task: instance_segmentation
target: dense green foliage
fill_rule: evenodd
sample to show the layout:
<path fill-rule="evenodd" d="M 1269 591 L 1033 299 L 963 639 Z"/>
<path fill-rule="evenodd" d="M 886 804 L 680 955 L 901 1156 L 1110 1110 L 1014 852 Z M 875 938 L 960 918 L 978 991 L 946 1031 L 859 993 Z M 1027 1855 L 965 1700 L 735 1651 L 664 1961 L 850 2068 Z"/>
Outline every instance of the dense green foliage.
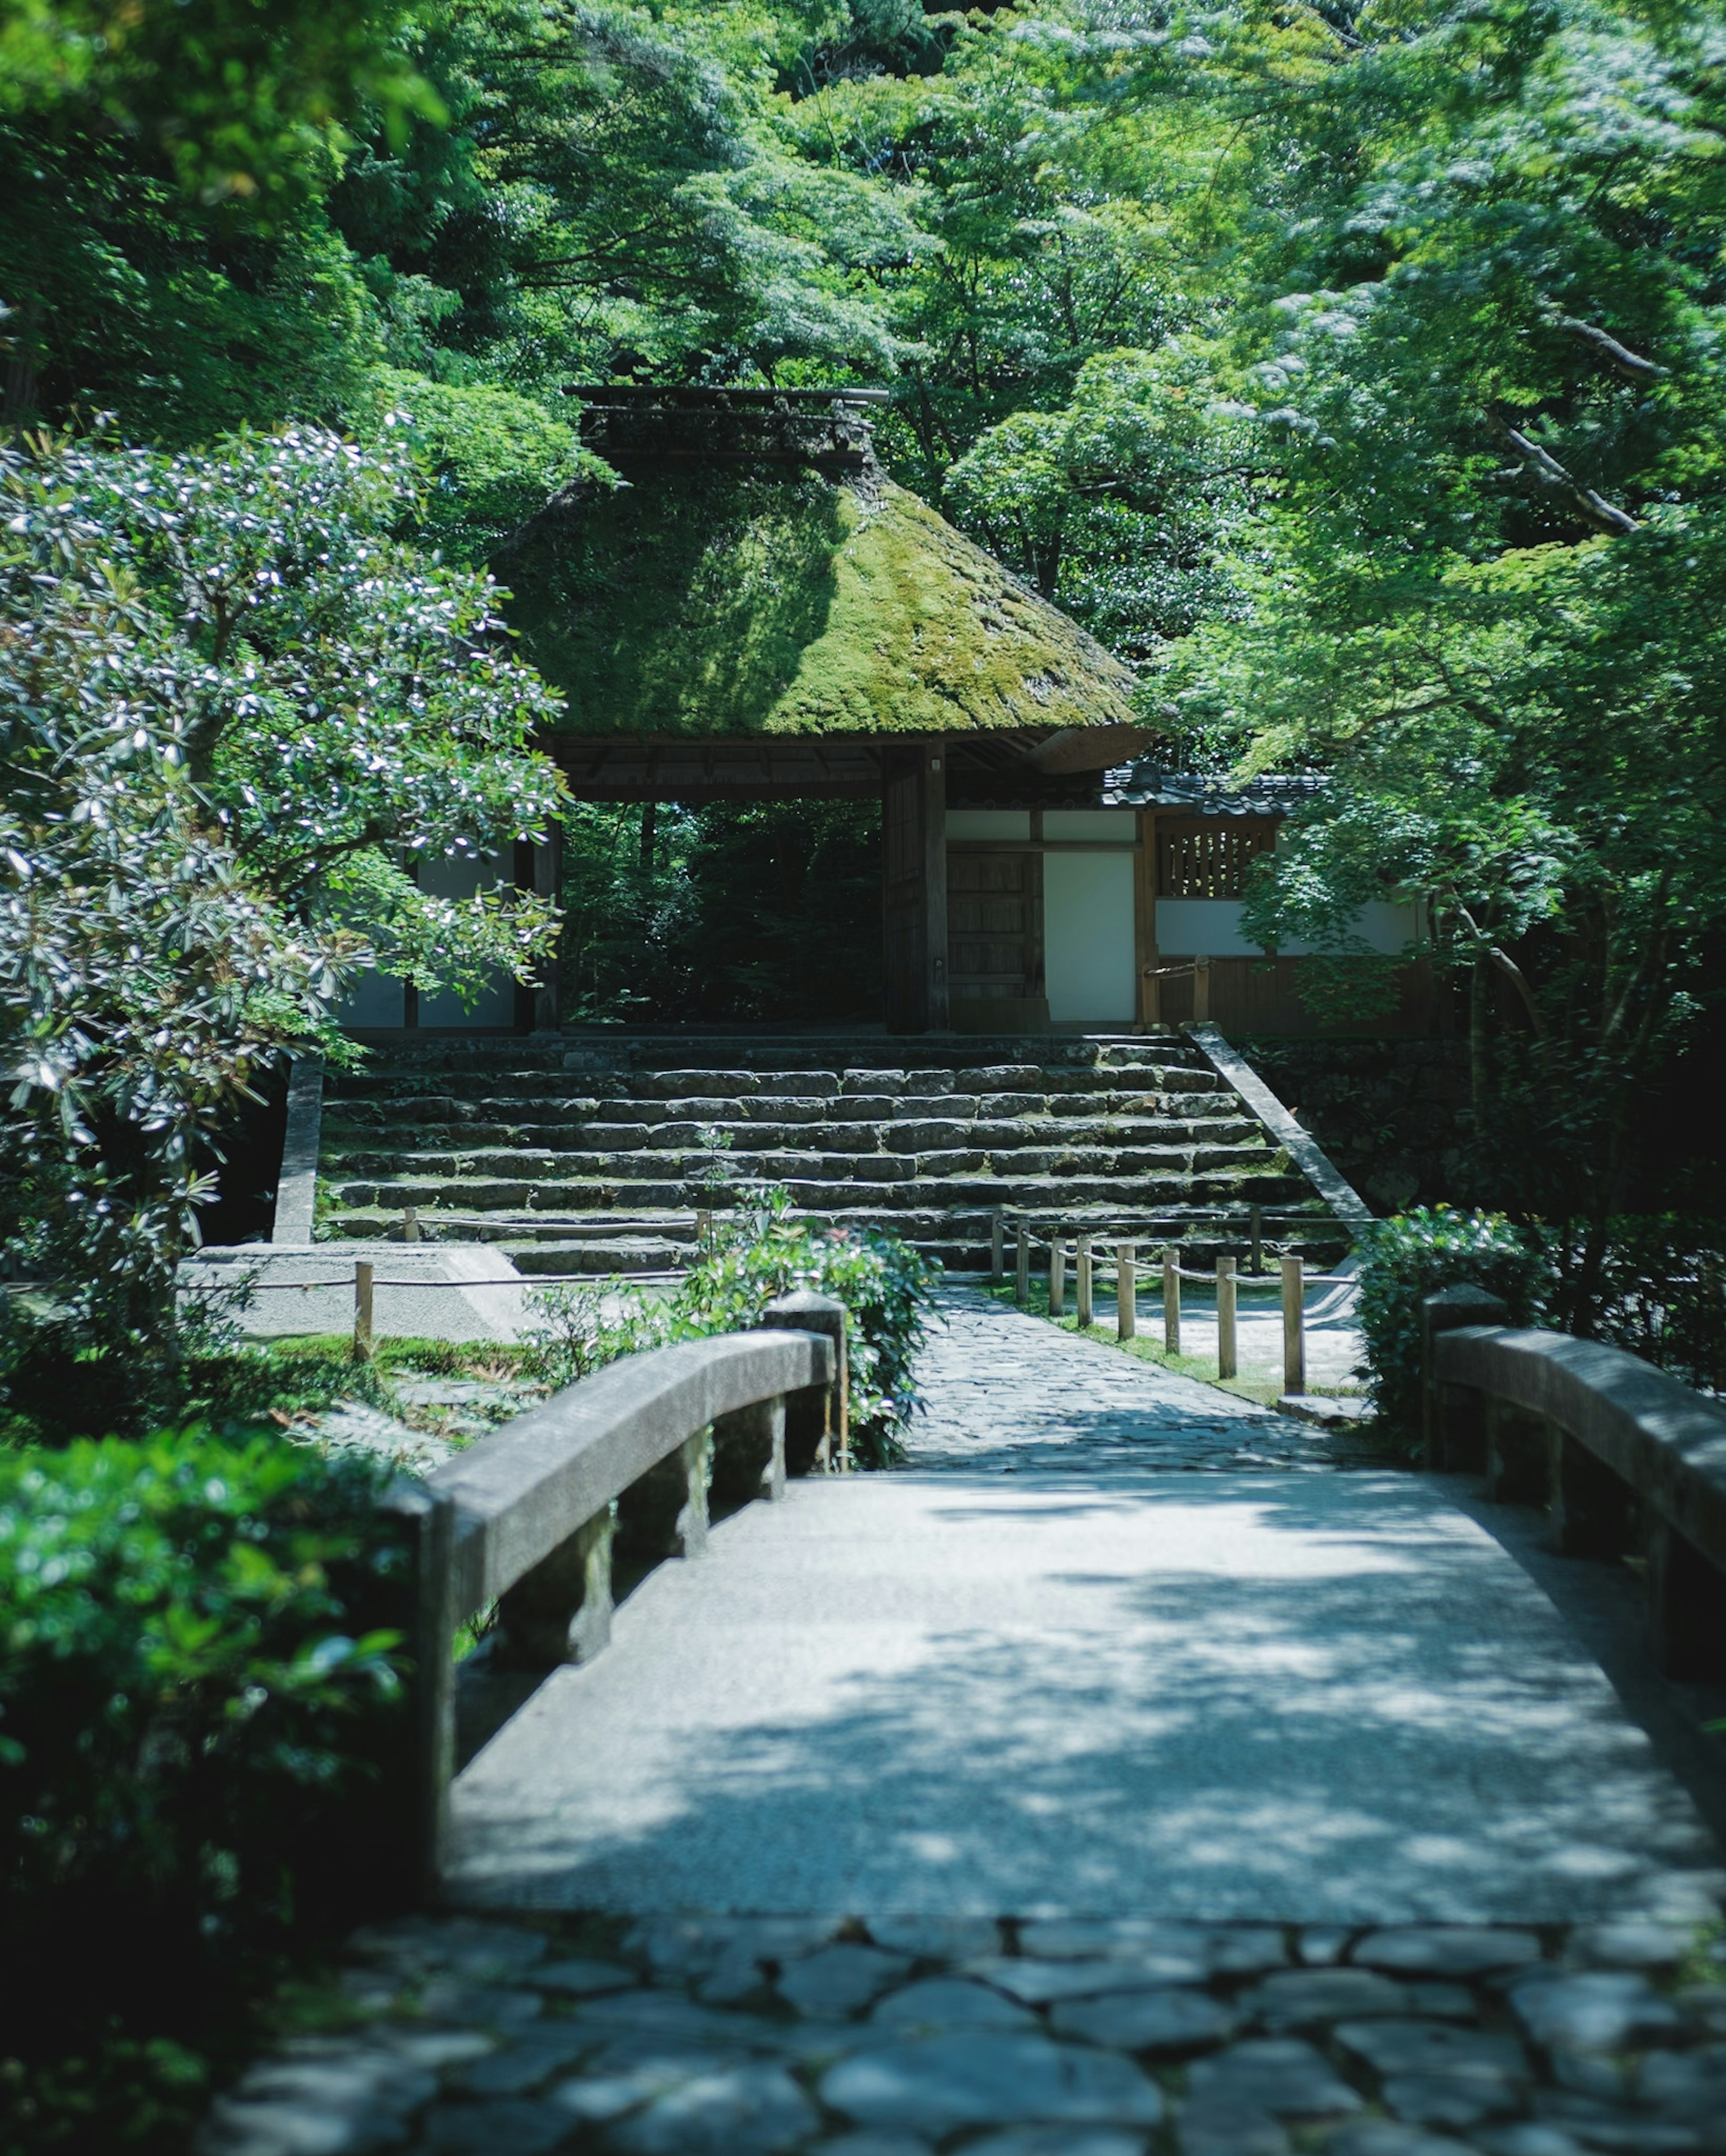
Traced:
<path fill-rule="evenodd" d="M 322 1034 L 342 976 L 369 957 L 429 987 L 474 985 L 496 963 L 525 971 L 552 932 L 547 907 L 509 886 L 455 902 L 419 888 L 414 858 L 485 851 L 542 828 L 560 798 L 556 773 L 527 744 L 547 693 L 498 643 L 493 588 L 481 575 L 446 568 L 397 531 L 414 511 L 414 473 L 399 439 L 365 454 L 322 430 L 295 429 L 175 455 L 66 439 L 0 448 L 0 1037 L 10 1086 L 0 1112 L 0 1245 L 55 1286 L 44 1322 L 76 1347 L 156 1341 L 172 1328 L 172 1276 L 210 1187 L 210 1144 L 283 1045 Z"/>
<path fill-rule="evenodd" d="M 398 1646 L 408 1591 L 408 1555 L 398 1527 L 373 1507 L 375 1475 L 260 1439 L 238 1444 L 195 1428 L 134 1444 L 115 1440 L 0 1456 L 0 1964 L 10 2070 L 0 2093 L 8 2147 L 149 2144 L 197 2097 L 203 2073 L 193 2042 L 237 1979 L 254 1980 L 290 1938 L 387 1898 L 401 1840 L 387 1817 L 400 1808 L 406 1715 Z M 122 2013 L 146 2034 L 116 2048 L 110 2038 Z"/>
<path fill-rule="evenodd" d="M 50 11 L 19 3 L 3 19 L 18 59 L 0 129 L 0 294 L 12 308 L 8 411 L 49 417 L 109 405 L 128 433 L 179 444 L 289 418 L 367 429 L 402 403 L 436 473 L 429 528 L 470 562 L 575 470 L 562 388 L 586 378 L 890 383 L 879 439 L 891 469 L 1139 666 L 1179 757 L 1331 773 L 1255 897 L 1256 932 L 1339 940 L 1362 897 L 1428 893 L 1427 949 L 1467 1004 L 1477 1131 L 1500 1140 L 1487 1181 L 1524 1209 L 1606 1215 L 1631 1188 L 1638 1093 L 1692 1027 L 1700 965 L 1726 919 L 1720 631 L 1725 73 L 1713 11 L 1685 0 L 1351 0 L 1294 11 L 1244 0 L 1141 9 L 1111 0 L 1056 0 L 960 17 L 890 0 L 439 0 L 425 9 L 146 10 L 100 58 L 59 32 L 107 23 L 110 10 Z M 772 707 L 789 684 L 781 606 L 738 607 L 708 712 Z M 583 619 L 560 679 L 579 699 L 625 662 L 643 714 L 660 712 L 647 662 Z M 899 694 L 844 635 L 839 678 L 877 705 Z M 268 47 L 247 88 L 211 106 L 219 57 Z M 823 578 L 802 578 L 784 603 L 824 608 Z M 1369 997 L 1368 967 L 1318 985 Z"/>
<path fill-rule="evenodd" d="M 529 1368 L 558 1384 L 573 1382 L 620 1357 L 686 1339 L 752 1329 L 774 1298 L 794 1289 L 809 1289 L 840 1299 L 845 1306 L 852 1450 L 859 1466 L 888 1467 L 902 1455 L 902 1437 L 917 1405 L 913 1364 L 934 1306 L 932 1291 L 939 1267 L 896 1238 L 879 1229 L 818 1229 L 792 1217 L 789 1198 L 781 1191 L 773 1191 L 716 1219 L 710 1244 L 671 1296 L 662 1298 L 618 1281 L 552 1289 L 545 1298 L 547 1317 L 534 1342 Z"/>
<path fill-rule="evenodd" d="M 565 1010 L 572 1019 L 738 1023 L 866 1019 L 879 1017 L 881 978 L 880 811 L 874 803 L 814 801 L 659 807 L 650 819 L 640 806 L 573 803 L 563 819 L 565 926 L 560 944 Z"/>
<path fill-rule="evenodd" d="M 1421 1300 L 1439 1289 L 1461 1283 L 1482 1287 L 1506 1301 L 1513 1323 L 1538 1325 L 1616 1346 L 1702 1388 L 1726 1390 L 1726 1224 L 1670 1216 L 1626 1217 L 1554 1226 L 1513 1224 L 1505 1215 L 1441 1207 L 1418 1209 L 1374 1224 L 1365 1242 L 1359 1318 L 1379 1414 L 1391 1426 L 1410 1435 L 1419 1427 Z"/>

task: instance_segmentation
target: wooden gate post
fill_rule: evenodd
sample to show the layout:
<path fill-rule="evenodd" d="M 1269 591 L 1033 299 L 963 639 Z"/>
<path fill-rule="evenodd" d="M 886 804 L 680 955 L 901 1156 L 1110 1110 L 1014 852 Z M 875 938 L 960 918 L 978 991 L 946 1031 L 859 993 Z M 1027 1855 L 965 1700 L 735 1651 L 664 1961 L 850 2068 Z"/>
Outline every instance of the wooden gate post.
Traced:
<path fill-rule="evenodd" d="M 1220 1380 L 1237 1377 L 1236 1300 L 1235 1260 L 1232 1255 L 1219 1255 L 1216 1260 L 1216 1299 L 1218 1328 L 1218 1373 Z"/>
<path fill-rule="evenodd" d="M 1304 1351 L 1304 1288 L 1302 1260 L 1299 1256 L 1284 1257 L 1281 1261 L 1284 1374 L 1283 1390 L 1286 1394 L 1300 1395 L 1306 1390 Z"/>

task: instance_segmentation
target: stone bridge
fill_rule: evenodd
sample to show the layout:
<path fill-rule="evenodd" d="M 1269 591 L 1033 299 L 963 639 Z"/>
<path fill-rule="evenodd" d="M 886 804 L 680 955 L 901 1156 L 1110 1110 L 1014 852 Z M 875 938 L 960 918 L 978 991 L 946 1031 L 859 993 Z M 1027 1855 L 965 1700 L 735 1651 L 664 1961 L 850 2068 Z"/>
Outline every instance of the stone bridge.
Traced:
<path fill-rule="evenodd" d="M 715 1525 L 678 1515 L 690 1562 L 660 1564 L 612 1615 L 587 1573 L 559 1575 L 607 1650 L 544 1681 L 455 1779 L 444 1827 L 440 1912 L 359 1934 L 343 1979 L 355 2026 L 285 2046 L 253 2068 L 206 2127 L 208 2156 L 402 2148 L 444 2153 L 821 2151 L 830 2156 L 1269 2156 L 1320 2148 L 1350 2156 L 1551 2156 L 1726 2148 L 1726 1980 L 1720 1854 L 1704 1818 L 1720 1784 L 1677 1776 L 1654 1741 L 1672 1710 L 1653 1671 L 1610 1646 L 1626 1575 L 1548 1554 L 1538 1522 L 1461 1476 L 1410 1473 L 1322 1433 L 953 1286 L 922 1375 L 929 1404 L 903 1472 L 779 1479 L 778 1407 L 718 1414 L 718 1475 L 753 1433 L 781 1502 L 748 1502 Z M 686 1445 L 668 1457 L 693 1504 L 704 1466 Z M 497 1485 L 494 1522 L 532 1521 Z"/>

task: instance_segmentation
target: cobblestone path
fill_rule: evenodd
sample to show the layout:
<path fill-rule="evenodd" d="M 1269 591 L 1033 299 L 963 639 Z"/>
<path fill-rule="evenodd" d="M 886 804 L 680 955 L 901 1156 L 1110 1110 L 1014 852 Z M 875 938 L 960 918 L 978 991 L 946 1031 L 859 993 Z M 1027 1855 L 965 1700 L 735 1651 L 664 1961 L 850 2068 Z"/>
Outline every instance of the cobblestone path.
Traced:
<path fill-rule="evenodd" d="M 910 1463 L 914 1468 L 1026 1473 L 1050 1470 L 1097 1473 L 1334 1467 L 1349 1456 L 1347 1444 L 1292 1419 L 1133 1357 L 1107 1344 L 1063 1333 L 1045 1321 L 998 1302 L 979 1289 L 949 1284 L 941 1291 L 941 1319 L 919 1367 L 919 1381 L 927 1404 L 911 1432 Z"/>
<path fill-rule="evenodd" d="M 436 2156 L 1668 2156 L 1726 2149 L 1726 1952 L 1685 1928 L 1641 1922 L 1559 1930 L 1474 1928 L 1339 1930 L 1118 1922 L 704 1921 L 487 1922 L 459 1918 L 375 1927 L 357 1937 L 342 1988 L 357 2027 L 282 2045 L 218 2104 L 200 2140 L 202 2156 L 350 2156 L 394 2148 Z"/>

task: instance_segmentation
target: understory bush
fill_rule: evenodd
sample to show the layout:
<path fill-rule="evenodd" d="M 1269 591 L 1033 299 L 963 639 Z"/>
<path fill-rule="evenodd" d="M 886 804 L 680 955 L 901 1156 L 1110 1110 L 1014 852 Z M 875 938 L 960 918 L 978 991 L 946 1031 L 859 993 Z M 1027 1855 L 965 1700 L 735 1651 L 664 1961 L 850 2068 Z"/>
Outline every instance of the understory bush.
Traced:
<path fill-rule="evenodd" d="M 1504 1214 L 1440 1207 L 1418 1209 L 1373 1224 L 1364 1243 L 1359 1317 L 1379 1415 L 1395 1428 L 1411 1432 L 1419 1419 L 1421 1301 L 1425 1296 L 1456 1284 L 1476 1285 L 1503 1298 L 1515 1324 L 1543 1326 L 1623 1348 L 1701 1389 L 1726 1389 L 1726 1224 L 1667 1216 L 1623 1217 L 1596 1222 L 1514 1224 Z"/>
<path fill-rule="evenodd" d="M 777 1188 L 734 1215 L 717 1217 L 710 1245 L 672 1296 L 656 1296 L 620 1281 L 555 1289 L 545 1297 L 545 1321 L 532 1340 L 528 1368 L 557 1385 L 573 1382 L 623 1355 L 691 1338 L 752 1328 L 777 1296 L 805 1288 L 837 1298 L 846 1308 L 852 1452 L 862 1467 L 889 1467 L 902 1456 L 902 1434 L 917 1406 L 913 1365 L 926 1334 L 938 1265 L 883 1229 L 821 1227 L 793 1217 L 789 1194 Z"/>
<path fill-rule="evenodd" d="M 0 1455 L 0 2144 L 8 2148 L 162 2144 L 203 2095 L 208 2033 L 275 1972 L 287 1948 L 392 1899 L 405 1840 L 398 1822 L 409 1731 L 400 1652 L 411 1556 L 398 1522 L 378 1507 L 378 1471 L 262 1438 L 236 1443 L 199 1425 L 137 1442 L 111 1440 Z"/>

